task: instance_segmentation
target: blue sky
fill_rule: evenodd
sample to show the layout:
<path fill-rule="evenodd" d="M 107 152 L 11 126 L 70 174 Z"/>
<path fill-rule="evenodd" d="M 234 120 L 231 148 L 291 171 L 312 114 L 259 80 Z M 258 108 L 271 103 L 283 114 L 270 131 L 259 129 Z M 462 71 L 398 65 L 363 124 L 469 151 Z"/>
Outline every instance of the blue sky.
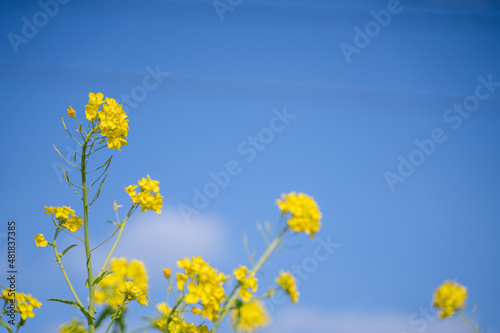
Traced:
<path fill-rule="evenodd" d="M 301 270 L 299 305 L 278 301 L 270 305 L 274 323 L 264 332 L 408 332 L 466 332 L 453 320 L 438 322 L 431 304 L 433 290 L 446 279 L 455 279 L 469 288 L 468 312 L 477 306 L 474 318 L 493 332 L 500 331 L 497 301 L 500 295 L 498 259 L 500 227 L 499 153 L 500 135 L 500 3 L 496 1 L 390 1 L 264 0 L 223 1 L 232 9 L 218 13 L 211 1 L 59 1 L 57 9 L 34 1 L 1 1 L 0 6 L 0 56 L 3 129 L 0 134 L 2 145 L 1 239 L 4 243 L 8 220 L 17 221 L 18 288 L 37 297 L 44 305 L 26 325 L 24 332 L 51 332 L 77 313 L 74 309 L 45 301 L 48 297 L 72 298 L 49 248 L 36 248 L 33 239 L 37 233 L 52 234 L 53 227 L 42 206 L 81 204 L 59 174 L 63 162 L 51 146 L 56 145 L 65 156 L 76 148 L 59 121 L 71 104 L 81 117 L 90 91 L 120 100 L 127 108 L 130 120 L 129 145 L 114 154 L 102 195 L 91 210 L 91 238 L 95 245 L 109 233 L 113 200 L 127 207 L 129 200 L 123 188 L 148 174 L 159 181 L 165 204 L 162 214 L 149 213 L 133 215 L 115 255 L 144 260 L 150 276 L 152 300 L 162 301 L 166 290 L 161 268 L 175 266 L 175 260 L 188 255 L 201 255 L 214 266 L 227 273 L 248 260 L 242 240 L 246 232 L 250 247 L 260 254 L 266 248 L 256 228 L 256 221 L 278 224 L 279 212 L 274 202 L 283 192 L 302 191 L 314 197 L 323 211 L 323 227 L 315 242 L 302 235 L 289 239 L 284 249 L 262 270 L 260 291 L 264 291 L 281 269 Z M 227 169 L 228 163 L 240 167 L 204 208 L 192 202 L 198 190 L 203 192 L 213 175 Z M 80 292 L 84 292 L 83 246 L 78 246 L 65 257 L 68 270 Z M 135 307 L 129 332 L 145 323 L 139 317 L 152 311 Z M 179 208 L 188 206 L 198 211 L 186 220 Z M 106 252 L 94 255 L 96 266 L 104 261 Z M 320 246 L 332 242 L 327 258 Z M 96 157 L 104 161 L 109 151 Z"/>

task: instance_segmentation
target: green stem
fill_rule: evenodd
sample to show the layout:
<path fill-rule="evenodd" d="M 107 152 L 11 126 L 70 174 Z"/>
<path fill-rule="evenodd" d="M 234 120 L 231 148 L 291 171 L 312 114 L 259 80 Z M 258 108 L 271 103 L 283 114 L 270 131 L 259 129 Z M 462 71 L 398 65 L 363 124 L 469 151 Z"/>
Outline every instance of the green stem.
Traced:
<path fill-rule="evenodd" d="M 95 326 L 94 319 L 95 309 L 94 288 L 95 290 L 93 275 L 92 273 L 91 256 L 89 234 L 89 226 L 88 213 L 89 209 L 88 205 L 87 192 L 88 191 L 86 179 L 86 152 L 90 137 L 97 128 L 98 127 L 94 127 L 88 134 L 82 148 L 81 162 L 82 192 L 83 205 L 84 225 L 84 232 L 86 259 L 86 263 L 88 279 L 89 293 L 89 303 L 88 310 L 90 317 L 88 320 L 88 325 L 89 333 L 95 333 Z"/>
<path fill-rule="evenodd" d="M 133 204 L 127 215 L 127 216 L 123 222 L 120 226 L 120 230 L 118 235 L 113 246 L 108 255 L 99 273 L 100 275 L 105 270 L 110 259 L 115 250 L 118 243 L 120 239 L 124 229 L 127 221 L 131 214 L 136 204 Z"/>
<path fill-rule="evenodd" d="M 458 314 L 461 319 L 468 328 L 474 333 L 478 333 L 479 331 L 478 329 L 463 312 L 463 311 L 460 310 L 460 312 Z"/>
<path fill-rule="evenodd" d="M 283 236 L 288 229 L 286 226 L 281 233 L 276 237 L 263 254 L 250 272 L 250 276 L 255 276 L 262 266 L 279 244 Z M 241 289 L 241 284 L 238 284 L 232 292 L 230 297 L 221 311 L 220 315 L 212 332 L 212 333 L 216 332 L 219 326 L 229 311 L 233 306 L 238 296 L 239 289 Z"/>
<path fill-rule="evenodd" d="M 114 322 L 116 318 L 116 316 L 115 316 L 118 312 L 123 310 L 123 306 L 125 305 L 126 301 L 126 299 L 124 299 L 123 303 L 122 303 L 112 316 L 112 319 L 105 332 L 106 333 L 108 332 Z"/>
<path fill-rule="evenodd" d="M 62 262 L 60 258 L 59 252 L 57 251 L 56 244 L 56 236 L 54 239 L 53 246 L 55 254 L 55 258 L 58 263 L 66 281 L 73 295 L 78 303 L 82 306 L 83 306 L 74 289 L 66 272 L 63 266 Z"/>
<path fill-rule="evenodd" d="M 0 319 L 0 324 L 1 324 L 10 332 L 8 333 L 12 333 L 12 329 L 8 326 L 8 324 L 4 322 Z"/>

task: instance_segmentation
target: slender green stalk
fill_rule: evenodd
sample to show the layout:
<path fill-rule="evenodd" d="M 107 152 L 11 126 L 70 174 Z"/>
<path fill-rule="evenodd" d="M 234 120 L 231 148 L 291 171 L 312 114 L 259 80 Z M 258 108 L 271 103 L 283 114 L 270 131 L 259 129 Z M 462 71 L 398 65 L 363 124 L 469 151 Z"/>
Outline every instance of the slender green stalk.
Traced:
<path fill-rule="evenodd" d="M 120 239 L 124 229 L 129 216 L 130 216 L 130 211 L 129 213 L 123 222 L 120 226 L 120 230 L 114 244 L 107 257 L 99 273 L 100 275 L 105 270 L 112 255 L 113 254 Z"/>
<path fill-rule="evenodd" d="M 0 324 L 1 324 L 10 332 L 8 333 L 12 333 L 12 330 L 7 323 L 3 322 L 0 318 Z M 3 312 L 2 313 L 2 317 L 3 315 L 5 311 Z"/>
<path fill-rule="evenodd" d="M 87 191 L 88 191 L 86 179 L 86 156 L 87 146 L 90 138 L 94 131 L 93 128 L 87 136 L 82 148 L 81 163 L 82 191 L 84 223 L 84 227 L 86 260 L 86 264 L 88 277 L 89 295 L 89 303 L 88 310 L 90 317 L 88 320 L 88 325 L 89 333 L 95 333 L 95 327 L 94 319 L 95 309 L 94 288 L 91 260 L 91 256 L 89 234 L 88 206 Z"/>
<path fill-rule="evenodd" d="M 105 332 L 106 333 L 108 332 L 114 322 L 116 318 L 115 314 L 116 315 L 119 311 L 122 311 L 124 306 L 126 302 L 126 299 L 124 299 L 123 303 L 122 303 L 112 316 L 112 319 Z"/>
<path fill-rule="evenodd" d="M 458 314 L 460 318 L 469 329 L 474 333 L 478 333 L 479 331 L 478 329 L 463 312 L 464 311 L 460 311 Z"/>
<path fill-rule="evenodd" d="M 250 272 L 251 275 L 256 275 L 264 263 L 269 257 L 279 244 L 284 234 L 289 228 L 285 228 L 273 241 L 268 247 Z M 229 311 L 233 306 L 238 296 L 238 293 L 241 288 L 241 284 L 238 284 L 232 292 L 228 300 L 223 308 L 212 332 L 215 333 Z"/>
<path fill-rule="evenodd" d="M 55 254 L 55 258 L 58 263 L 66 281 L 73 295 L 78 303 L 82 306 L 83 306 L 74 289 L 66 272 L 63 266 L 60 256 L 59 252 L 57 251 L 56 244 L 56 239 L 54 239 L 53 246 Z"/>

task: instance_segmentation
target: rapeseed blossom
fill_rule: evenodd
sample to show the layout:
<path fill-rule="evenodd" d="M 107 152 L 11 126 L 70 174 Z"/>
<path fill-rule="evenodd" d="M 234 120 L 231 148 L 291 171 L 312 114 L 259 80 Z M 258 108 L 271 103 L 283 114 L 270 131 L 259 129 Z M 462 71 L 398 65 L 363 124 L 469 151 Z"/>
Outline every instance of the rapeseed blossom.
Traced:
<path fill-rule="evenodd" d="M 38 233 L 35 237 L 36 246 L 39 247 L 39 246 L 44 247 L 48 244 L 48 241 L 46 241 L 43 234 L 41 232 L 39 235 Z"/>
<path fill-rule="evenodd" d="M 293 303 L 297 303 L 299 294 L 300 294 L 297 289 L 295 280 L 292 274 L 290 273 L 281 271 L 279 276 L 280 277 L 276 278 L 276 281 L 283 290 L 290 296 Z"/>
<path fill-rule="evenodd" d="M 178 288 L 182 290 L 185 282 L 184 279 L 188 278 L 192 281 L 187 285 L 188 292 L 185 296 L 185 302 L 188 304 L 193 304 L 201 301 L 202 305 L 202 310 L 194 307 L 192 311 L 195 314 L 200 314 L 204 317 L 214 322 L 218 319 L 221 308 L 221 304 L 225 299 L 225 292 L 223 288 L 223 283 L 229 278 L 208 265 L 200 256 L 190 259 L 186 258 L 178 261 L 177 265 L 184 270 L 185 275 L 181 273 L 176 276 L 181 278 L 181 284 L 178 280 Z"/>
<path fill-rule="evenodd" d="M 156 308 L 161 312 L 161 317 L 154 321 L 153 327 L 158 328 L 163 331 L 167 323 L 167 319 L 170 315 L 170 320 L 168 326 L 168 332 L 175 333 L 208 333 L 210 332 L 206 326 L 195 326 L 194 324 L 185 322 L 183 316 L 178 312 L 171 314 L 171 310 L 166 303 L 159 303 Z"/>
<path fill-rule="evenodd" d="M 100 92 L 96 94 L 90 91 L 89 95 L 89 99 L 88 103 L 85 107 L 86 119 L 89 121 L 95 120 L 99 107 L 105 102 L 102 100 L 105 96 Z"/>
<path fill-rule="evenodd" d="M 256 330 L 264 327 L 268 325 L 270 321 L 269 315 L 263 303 L 259 300 L 252 300 L 251 302 L 245 303 L 237 310 L 232 310 L 232 320 L 235 325 L 236 331 L 247 332 L 252 332 Z"/>
<path fill-rule="evenodd" d="M 107 144 L 110 149 L 116 149 L 120 150 L 120 147 L 128 144 L 126 140 L 129 128 L 126 112 L 122 108 L 122 104 L 118 104 L 115 99 L 106 97 L 106 102 L 102 107 L 102 111 L 98 111 L 97 113 L 100 123 L 98 127 L 101 134 L 107 137 Z"/>
<path fill-rule="evenodd" d="M 70 105 L 67 110 L 68 116 L 72 118 L 75 118 L 76 114 L 76 112 Z"/>
<path fill-rule="evenodd" d="M 249 272 L 248 268 L 245 266 L 240 266 L 240 268 L 234 270 L 233 272 L 236 278 L 239 282 L 241 286 L 239 293 L 240 297 L 242 298 L 244 302 L 248 302 L 252 296 L 252 292 L 247 289 L 251 288 L 255 293 L 257 290 L 257 284 L 258 282 L 253 273 Z"/>
<path fill-rule="evenodd" d="M 75 318 L 74 317 L 70 323 L 61 325 L 59 329 L 58 330 L 59 333 L 85 333 L 87 332 L 84 328 L 81 322 L 80 322 Z"/>
<path fill-rule="evenodd" d="M 70 207 L 66 206 L 55 207 L 51 206 L 50 207 L 44 206 L 45 210 L 44 214 L 55 215 L 56 219 L 60 222 L 62 226 L 68 229 L 69 231 L 74 232 L 80 229 L 83 223 L 81 217 L 74 215 L 75 211 Z"/>
<path fill-rule="evenodd" d="M 145 298 L 147 294 L 147 286 L 148 277 L 146 271 L 142 262 L 133 259 L 129 264 L 125 258 L 113 258 L 111 262 L 109 269 L 112 273 L 104 277 L 96 286 L 95 297 L 97 304 L 105 303 L 111 306 L 119 306 L 123 301 L 124 297 L 122 291 L 132 291 L 132 288 L 129 282 L 133 282 L 133 286 L 138 288 L 134 290 L 139 292 L 143 296 L 137 298 L 138 302 L 143 305 L 146 305 Z"/>
<path fill-rule="evenodd" d="M 434 306 L 442 310 L 438 315 L 441 318 L 445 318 L 450 316 L 454 314 L 456 310 L 465 308 L 465 301 L 467 297 L 467 288 L 464 286 L 454 281 L 446 281 L 435 291 L 434 298 Z"/>
<path fill-rule="evenodd" d="M 292 230 L 298 232 L 304 232 L 314 238 L 315 233 L 319 231 L 321 224 L 320 220 L 322 216 L 317 204 L 312 197 L 302 193 L 296 194 L 296 192 L 292 192 L 288 194 L 282 194 L 282 198 L 277 200 L 276 202 L 280 209 L 282 214 L 290 213 L 292 215 L 288 220 L 288 227 Z"/>
<path fill-rule="evenodd" d="M 107 145 L 110 149 L 116 149 L 120 150 L 120 147 L 127 145 L 127 139 L 129 127 L 126 113 L 122 108 L 122 104 L 118 104 L 115 99 L 106 97 L 103 102 L 104 95 L 100 92 L 96 94 L 92 92 L 89 95 L 89 99 L 88 103 L 85 107 L 85 114 L 88 121 L 93 121 L 97 120 L 99 123 L 97 127 L 102 135 L 106 137 Z M 68 109 L 68 113 L 70 117 L 75 114 Z M 102 108 L 100 111 L 99 109 L 102 104 Z"/>
<path fill-rule="evenodd" d="M 134 282 L 130 281 L 125 281 L 122 286 L 120 290 L 121 293 L 125 295 L 125 299 L 128 301 L 132 301 L 136 300 L 140 305 L 147 306 L 146 296 L 144 292 L 143 292 L 136 286 Z"/>
<path fill-rule="evenodd" d="M 0 298 L 4 298 L 6 302 L 10 302 L 14 301 L 15 305 L 15 312 L 21 313 L 21 318 L 25 321 L 28 317 L 33 319 L 34 315 L 33 308 L 40 308 L 42 304 L 35 298 L 30 294 L 26 294 L 18 292 L 11 292 L 7 289 L 3 289 L 2 294 L 1 293 Z"/>
<path fill-rule="evenodd" d="M 142 207 L 141 212 L 146 212 L 144 211 L 150 210 L 154 211 L 159 214 L 163 205 L 162 199 L 163 199 L 162 195 L 159 192 L 159 182 L 151 179 L 149 175 L 147 175 L 147 178 L 143 178 L 138 181 L 139 186 L 139 194 L 136 190 L 138 185 L 130 185 L 124 189 L 131 198 L 134 204 L 138 203 Z"/>

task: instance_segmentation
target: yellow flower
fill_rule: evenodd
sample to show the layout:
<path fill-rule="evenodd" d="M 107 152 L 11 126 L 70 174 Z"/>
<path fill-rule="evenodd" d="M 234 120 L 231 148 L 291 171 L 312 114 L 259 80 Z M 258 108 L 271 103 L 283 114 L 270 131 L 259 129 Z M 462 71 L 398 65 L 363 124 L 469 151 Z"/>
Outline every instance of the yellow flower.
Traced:
<path fill-rule="evenodd" d="M 465 301 L 467 297 L 467 288 L 464 286 L 453 281 L 446 281 L 435 291 L 434 298 L 434 306 L 442 310 L 438 315 L 441 318 L 445 318 L 454 314 L 457 309 L 463 310 L 465 307 Z"/>
<path fill-rule="evenodd" d="M 21 293 L 16 291 L 15 293 L 11 292 L 10 293 L 8 289 L 4 289 L 0 298 L 4 298 L 9 302 L 15 299 L 15 306 L 14 311 L 20 313 L 23 320 L 26 320 L 28 317 L 33 319 L 34 315 L 33 308 L 40 308 L 42 304 L 35 298 L 30 295 L 32 294 L 27 294 Z"/>
<path fill-rule="evenodd" d="M 41 232 L 39 235 L 38 233 L 35 237 L 36 246 L 39 247 L 39 246 L 44 247 L 48 244 L 48 241 L 46 241 L 43 234 Z"/>
<path fill-rule="evenodd" d="M 129 185 L 128 187 L 124 188 L 131 198 L 134 204 L 137 203 L 142 207 L 141 212 L 149 210 L 155 211 L 157 213 L 161 213 L 161 207 L 163 206 L 162 197 L 159 192 L 159 182 L 151 179 L 148 174 L 147 179 L 143 178 L 138 181 L 139 185 L 140 192 L 138 194 L 136 191 L 137 185 Z"/>
<path fill-rule="evenodd" d="M 98 304 L 106 303 L 111 306 L 119 306 L 123 300 L 123 295 L 120 291 L 127 290 L 127 286 L 124 282 L 133 282 L 133 284 L 139 291 L 141 295 L 137 295 L 137 301 L 143 305 L 147 305 L 146 301 L 148 276 L 142 262 L 135 260 L 131 260 L 129 264 L 125 258 L 112 258 L 109 269 L 112 273 L 106 276 L 97 284 L 95 294 L 95 299 Z"/>
<path fill-rule="evenodd" d="M 86 113 L 86 117 L 88 121 L 94 120 L 96 118 L 98 109 L 99 109 L 100 105 L 104 103 L 102 100 L 104 96 L 100 92 L 96 94 L 92 92 L 89 93 L 89 98 L 88 105 L 85 106 Z"/>
<path fill-rule="evenodd" d="M 80 322 L 75 318 L 74 317 L 70 323 L 61 325 L 59 329 L 57 330 L 61 333 L 85 333 L 87 332 L 84 328 L 82 323 Z"/>
<path fill-rule="evenodd" d="M 282 194 L 282 198 L 277 200 L 276 202 L 280 209 L 282 214 L 290 213 L 291 217 L 288 220 L 288 225 L 290 229 L 299 232 L 304 232 L 314 238 L 315 233 L 319 231 L 321 224 L 320 220 L 322 216 L 316 203 L 312 197 L 302 193 L 297 194 L 294 192 L 287 194 Z"/>
<path fill-rule="evenodd" d="M 74 232 L 80 229 L 83 223 L 81 217 L 79 216 L 72 216 L 72 217 L 66 220 L 62 225 L 72 232 Z"/>
<path fill-rule="evenodd" d="M 180 273 L 176 273 L 177 287 L 180 291 L 184 289 L 185 284 L 188 280 L 188 277 L 184 274 Z"/>
<path fill-rule="evenodd" d="M 248 289 L 251 288 L 255 293 L 257 290 L 257 280 L 254 276 L 248 269 L 246 266 L 240 266 L 240 268 L 234 270 L 233 272 L 236 278 L 240 283 L 241 287 L 239 291 L 240 296 L 244 302 L 248 302 L 253 295 Z M 248 273 L 250 275 L 247 277 Z"/>
<path fill-rule="evenodd" d="M 104 104 L 101 111 L 97 111 L 98 118 L 100 122 L 98 127 L 102 135 L 107 136 L 107 144 L 110 149 L 116 149 L 120 150 L 120 147 L 127 145 L 126 139 L 128 135 L 129 126 L 128 124 L 129 120 L 126 120 L 127 116 L 125 112 L 122 108 L 122 104 L 118 104 L 115 99 L 106 97 L 106 104 Z"/>
<path fill-rule="evenodd" d="M 68 116 L 72 118 L 75 118 L 76 114 L 76 112 L 70 105 L 67 110 Z"/>
<path fill-rule="evenodd" d="M 167 269 L 163 269 L 163 273 L 166 279 L 170 279 L 171 275 L 171 269 L 169 268 L 165 268 Z"/>
<path fill-rule="evenodd" d="M 243 332 L 252 332 L 256 330 L 264 327 L 268 325 L 270 321 L 270 317 L 264 305 L 261 301 L 257 300 L 252 301 L 244 304 L 237 310 L 232 310 L 232 319 L 233 325 L 236 324 L 236 330 Z"/>
<path fill-rule="evenodd" d="M 276 278 L 276 281 L 282 289 L 284 289 L 286 293 L 290 296 L 293 303 L 299 302 L 298 301 L 298 297 L 300 293 L 299 293 L 297 289 L 295 280 L 292 274 L 290 273 L 281 271 L 279 276 L 280 277 Z"/>
<path fill-rule="evenodd" d="M 138 181 L 138 183 L 140 187 L 141 192 L 146 191 L 150 191 L 158 193 L 159 191 L 159 181 L 152 180 L 149 175 L 147 175 L 147 179 L 143 177 L 142 179 Z"/>
<path fill-rule="evenodd" d="M 44 214 L 48 214 L 51 215 L 55 214 L 57 210 L 55 209 L 58 207 L 49 206 L 51 207 L 44 206 L 45 209 Z"/>
<path fill-rule="evenodd" d="M 122 290 L 121 288 L 120 291 L 124 295 L 126 300 L 131 301 L 135 300 L 140 304 L 144 306 L 148 306 L 145 293 L 140 290 L 134 282 L 130 281 L 125 281 L 122 286 Z"/>
<path fill-rule="evenodd" d="M 129 186 L 125 188 L 125 190 L 129 195 L 131 198 L 133 202 L 133 203 L 137 203 L 139 200 L 137 196 L 137 194 L 135 190 L 137 187 L 137 185 L 129 185 Z"/>
<path fill-rule="evenodd" d="M 200 257 L 192 257 L 192 260 L 187 259 L 179 260 L 177 263 L 179 267 L 184 268 L 184 274 L 177 274 L 178 282 L 178 286 L 183 288 L 185 282 L 181 281 L 181 285 L 179 286 L 179 277 L 187 280 L 187 276 L 193 280 L 188 285 L 188 292 L 185 296 L 185 300 L 187 304 L 202 303 L 201 315 L 206 318 L 214 322 L 218 319 L 221 308 L 221 304 L 225 299 L 225 292 L 223 286 L 228 277 L 211 267 Z"/>

